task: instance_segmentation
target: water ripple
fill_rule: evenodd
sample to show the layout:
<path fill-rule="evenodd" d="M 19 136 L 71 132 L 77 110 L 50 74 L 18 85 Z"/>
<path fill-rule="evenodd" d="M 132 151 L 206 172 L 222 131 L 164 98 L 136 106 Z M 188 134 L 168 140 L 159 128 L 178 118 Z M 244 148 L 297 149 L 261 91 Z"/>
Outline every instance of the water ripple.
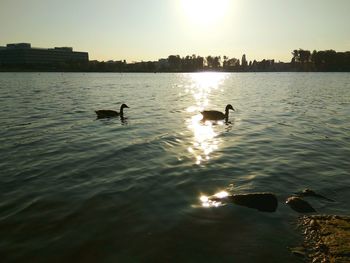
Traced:
<path fill-rule="evenodd" d="M 2 108 L 0 138 L 0 236 L 0 254 L 8 256 L 2 260 L 10 262 L 97 261 L 103 257 L 107 261 L 152 261 L 156 258 L 169 262 L 169 256 L 185 254 L 193 261 L 223 256 L 224 260 L 245 262 L 262 253 L 261 242 L 265 244 L 263 250 L 285 262 L 294 262 L 286 254 L 285 248 L 298 239 L 287 223 L 298 217 L 282 204 L 272 216 L 229 204 L 223 207 L 206 209 L 200 208 L 199 196 L 229 189 L 230 193 L 243 193 L 269 191 L 276 193 L 280 204 L 291 194 L 306 188 L 311 188 L 335 199 L 335 204 L 331 206 L 321 202 L 313 204 L 322 212 L 349 214 L 347 201 L 350 197 L 346 186 L 349 182 L 350 130 L 350 74 L 297 74 L 293 73 L 273 74 L 229 74 L 213 73 L 179 74 L 118 74 L 0 73 L 0 103 Z M 224 110 L 225 104 L 232 104 L 237 111 L 230 113 L 229 123 L 202 123 L 198 117 L 203 109 Z M 123 122 L 117 118 L 97 120 L 94 110 L 105 108 L 119 110 L 120 104 L 126 102 L 130 107 L 126 112 L 127 121 Z M 240 235 L 235 235 L 235 229 L 240 229 Z M 202 246 L 212 248 L 203 252 Z"/>

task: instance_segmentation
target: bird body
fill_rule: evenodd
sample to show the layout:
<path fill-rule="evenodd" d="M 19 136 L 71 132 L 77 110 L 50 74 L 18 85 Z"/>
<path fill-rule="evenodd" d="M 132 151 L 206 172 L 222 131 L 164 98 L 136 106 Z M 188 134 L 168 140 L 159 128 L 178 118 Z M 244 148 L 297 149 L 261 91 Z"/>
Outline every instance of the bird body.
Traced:
<path fill-rule="evenodd" d="M 201 114 L 203 115 L 203 119 L 210 120 L 221 120 L 225 118 L 225 114 L 219 111 L 210 110 L 208 111 L 202 111 Z"/>
<path fill-rule="evenodd" d="M 125 108 L 129 108 L 126 104 L 122 104 L 120 108 L 120 112 L 119 112 L 112 110 L 98 110 L 94 112 L 97 114 L 97 118 L 105 118 L 116 117 L 121 116 L 119 117 L 123 118 L 123 109 Z"/>
<path fill-rule="evenodd" d="M 203 116 L 203 120 L 221 120 L 225 119 L 227 122 L 228 120 L 229 111 L 230 109 L 234 111 L 234 107 L 233 109 L 232 105 L 228 104 L 225 109 L 225 114 L 222 112 L 214 110 L 204 111 L 201 112 L 201 113 Z"/>
<path fill-rule="evenodd" d="M 118 111 L 108 110 L 97 110 L 99 111 L 95 111 L 97 115 L 99 118 L 108 117 L 115 117 L 120 116 L 120 113 L 116 112 Z"/>

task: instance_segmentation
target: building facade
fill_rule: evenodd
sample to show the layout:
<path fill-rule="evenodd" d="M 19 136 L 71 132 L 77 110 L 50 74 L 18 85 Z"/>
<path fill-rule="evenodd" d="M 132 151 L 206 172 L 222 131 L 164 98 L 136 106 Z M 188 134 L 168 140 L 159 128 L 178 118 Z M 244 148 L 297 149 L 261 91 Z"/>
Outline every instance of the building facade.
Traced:
<path fill-rule="evenodd" d="M 15 44 L 9 44 L 5 47 L 0 47 L 0 65 L 38 65 L 49 64 L 72 63 L 87 63 L 89 60 L 88 56 L 88 52 L 79 52 L 73 51 L 72 47 L 59 47 L 44 49 L 46 48 L 32 48 L 30 43 L 17 43 Z"/>

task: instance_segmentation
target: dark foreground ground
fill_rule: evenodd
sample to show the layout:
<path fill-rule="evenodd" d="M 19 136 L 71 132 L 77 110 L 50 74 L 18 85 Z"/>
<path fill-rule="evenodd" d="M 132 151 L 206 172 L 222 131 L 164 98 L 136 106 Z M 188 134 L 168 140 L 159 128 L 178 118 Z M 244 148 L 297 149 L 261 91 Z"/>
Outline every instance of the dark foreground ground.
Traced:
<path fill-rule="evenodd" d="M 345 216 L 323 215 L 314 215 L 312 216 L 304 216 L 300 218 L 300 226 L 303 231 L 304 239 L 303 246 L 292 250 L 295 254 L 299 254 L 305 258 L 307 262 L 318 263 L 318 262 L 327 263 L 350 263 L 350 217 Z"/>

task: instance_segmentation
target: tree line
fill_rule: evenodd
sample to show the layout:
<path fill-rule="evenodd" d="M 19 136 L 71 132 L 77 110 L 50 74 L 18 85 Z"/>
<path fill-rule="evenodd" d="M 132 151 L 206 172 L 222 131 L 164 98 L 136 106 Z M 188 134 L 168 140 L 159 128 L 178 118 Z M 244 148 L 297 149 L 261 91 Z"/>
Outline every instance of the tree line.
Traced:
<path fill-rule="evenodd" d="M 333 50 L 317 51 L 310 52 L 309 50 L 298 49 L 292 51 L 292 57 L 291 62 L 286 63 L 282 62 L 277 62 L 273 59 L 268 59 L 248 61 L 245 53 L 241 59 L 235 58 L 230 58 L 227 56 L 208 56 L 204 57 L 195 55 L 188 55 L 184 57 L 177 55 L 171 55 L 164 59 L 160 59 L 157 61 L 145 61 L 128 63 L 124 60 L 118 61 L 90 61 L 87 63 L 61 63 L 57 64 L 17 65 L 0 65 L 0 71 L 53 71 L 76 72 L 190 72 L 213 71 L 236 72 L 285 72 L 289 71 L 300 72 L 316 72 L 320 71 L 343 72 L 350 72 L 350 52 L 337 52 Z"/>
<path fill-rule="evenodd" d="M 291 64 L 299 71 L 316 71 L 323 72 L 321 71 L 342 72 L 350 72 L 350 51 L 344 52 L 337 52 L 333 50 L 318 51 L 314 50 L 312 53 L 308 50 L 299 49 L 292 52 L 292 56 Z"/>

